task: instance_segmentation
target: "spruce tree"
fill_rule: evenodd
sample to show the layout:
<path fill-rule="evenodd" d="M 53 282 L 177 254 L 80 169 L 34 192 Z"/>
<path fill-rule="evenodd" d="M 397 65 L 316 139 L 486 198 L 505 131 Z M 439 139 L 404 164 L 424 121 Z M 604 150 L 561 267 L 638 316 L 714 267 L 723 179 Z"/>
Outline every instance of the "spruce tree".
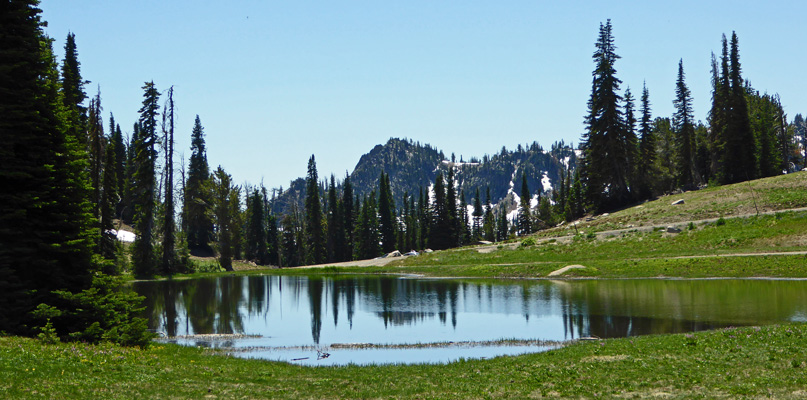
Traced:
<path fill-rule="evenodd" d="M 444 248 L 451 248 L 459 245 L 460 235 L 460 225 L 458 212 L 457 197 L 454 176 L 454 169 L 451 165 L 446 176 L 445 189 L 445 209 L 447 218 L 445 222 L 446 226 L 446 234 L 448 238 L 447 247 Z"/>
<path fill-rule="evenodd" d="M 396 246 L 396 230 L 397 224 L 395 216 L 395 208 L 390 186 L 389 176 L 382 172 L 379 179 L 378 205 L 379 223 L 379 230 L 382 247 L 382 251 L 386 253 L 392 252 Z"/>
<path fill-rule="evenodd" d="M 96 214 L 100 208 L 100 199 L 105 141 L 105 137 L 101 112 L 103 109 L 101 103 L 100 88 L 95 97 L 91 99 L 89 107 L 87 126 L 87 145 L 90 164 L 90 170 L 91 184 L 93 188 L 92 195 L 92 201 L 95 206 Z"/>
<path fill-rule="evenodd" d="M 135 145 L 135 157 L 134 161 L 136 168 L 134 176 L 133 201 L 135 212 L 135 227 L 139 232 L 133 245 L 132 258 L 134 266 L 134 274 L 138 277 L 145 277 L 153 275 L 156 271 L 156 262 L 153 245 L 154 235 L 156 183 L 155 178 L 155 165 L 157 157 L 157 118 L 159 114 L 159 94 L 153 82 L 146 82 L 142 89 L 144 90 L 144 99 L 140 111 L 138 139 Z"/>
<path fill-rule="evenodd" d="M 100 242 L 99 251 L 101 256 L 108 260 L 112 260 L 115 258 L 117 249 L 117 237 L 113 232 L 114 228 L 113 219 L 115 215 L 116 206 L 119 202 L 115 166 L 116 162 L 115 158 L 116 154 L 115 143 L 110 141 L 105 153 L 106 153 L 101 195 L 100 222 Z M 116 272 L 113 268 L 105 271 L 110 274 Z"/>
<path fill-rule="evenodd" d="M 301 250 L 297 239 L 299 230 L 301 229 L 300 225 L 295 217 L 295 213 L 287 214 L 281 219 L 281 224 L 280 245 L 281 261 L 280 265 L 283 267 L 294 267 L 301 264 Z"/>
<path fill-rule="evenodd" d="M 343 248 L 340 252 L 341 256 L 341 261 L 347 261 L 352 259 L 354 244 L 354 231 L 356 215 L 357 210 L 354 207 L 354 199 L 353 190 L 349 175 L 346 175 L 345 179 L 343 182 L 343 190 L 341 204 L 342 202 L 343 211 L 342 215 L 343 219 L 343 229 L 345 237 L 345 243 Z"/>
<path fill-rule="evenodd" d="M 477 187 L 475 192 L 472 215 L 473 219 L 473 225 L 472 236 L 474 241 L 478 241 L 482 235 L 482 222 L 484 213 L 481 201 L 479 188 Z"/>
<path fill-rule="evenodd" d="M 197 114 L 191 136 L 191 149 L 192 153 L 189 160 L 188 173 L 183 200 L 183 215 L 182 219 L 183 229 L 186 233 L 189 248 L 193 251 L 198 251 L 204 254 L 210 251 L 209 245 L 213 236 L 213 223 L 210 217 L 211 212 L 210 183 L 210 175 L 206 152 L 206 148 L 204 136 L 204 129 Z"/>
<path fill-rule="evenodd" d="M 97 227 L 89 200 L 90 190 L 85 147 L 70 132 L 76 131 L 70 119 L 66 118 L 65 103 L 59 92 L 61 86 L 50 40 L 44 35 L 36 1 L 11 0 L 4 2 L 0 26 L 0 85 L 3 91 L 0 101 L 0 188 L 0 285 L 0 331 L 16 334 L 33 334 L 35 326 L 45 322 L 36 320 L 31 313 L 38 304 L 64 305 L 54 290 L 77 293 L 90 287 L 93 273 L 92 252 L 97 236 Z M 55 321 L 54 325 L 60 335 L 65 333 L 66 322 Z"/>
<path fill-rule="evenodd" d="M 234 230 L 236 229 L 237 219 L 234 213 L 238 208 L 233 203 L 234 198 L 233 194 L 240 189 L 232 185 L 232 178 L 219 166 L 213 175 L 213 213 L 215 217 L 215 221 L 218 249 L 218 261 L 220 266 L 229 272 L 233 270 L 232 262 L 235 252 L 235 242 L 237 239 Z M 234 200 L 238 200 L 237 194 Z"/>
<path fill-rule="evenodd" d="M 111 112 L 110 114 L 110 128 L 109 130 L 110 136 L 108 141 L 115 153 L 114 158 L 115 163 L 112 167 L 115 175 L 117 202 L 115 206 L 114 214 L 116 218 L 121 218 L 121 214 L 123 210 L 124 202 L 123 203 L 124 194 L 126 163 L 126 157 L 127 149 L 120 126 L 116 122 Z M 106 167 L 109 168 L 108 164 Z"/>
<path fill-rule="evenodd" d="M 248 221 L 245 236 L 246 245 L 245 254 L 246 259 L 254 262 L 259 265 L 264 265 L 268 263 L 267 233 L 266 228 L 266 219 L 264 212 L 263 196 L 256 187 L 247 198 L 247 215 Z"/>
<path fill-rule="evenodd" d="M 649 91 L 644 83 L 641 99 L 640 110 L 639 133 L 640 133 L 639 156 L 639 162 L 637 163 L 638 189 L 638 197 L 642 200 L 650 199 L 653 193 L 651 181 L 651 176 L 653 176 L 656 154 L 656 144 L 655 137 L 652 130 L 652 122 L 651 107 L 649 99 Z"/>
<path fill-rule="evenodd" d="M 457 222 L 458 230 L 458 239 L 457 246 L 463 246 L 467 244 L 472 233 L 469 230 L 469 224 L 468 205 L 465 197 L 465 193 L 463 190 L 459 190 L 459 196 L 460 198 L 459 203 L 458 224 Z"/>
<path fill-rule="evenodd" d="M 328 258 L 328 262 L 334 262 L 345 261 L 344 250 L 346 245 L 345 236 L 344 219 L 342 215 L 343 211 L 342 203 L 339 200 L 336 184 L 335 177 L 331 174 L 330 184 L 328 192 L 328 209 L 327 214 L 328 238 L 327 242 Z"/>
<path fill-rule="evenodd" d="M 491 202 L 490 187 L 486 186 L 486 192 L 484 214 L 484 221 L 482 229 L 484 233 L 484 239 L 488 241 L 492 242 L 496 240 L 495 235 L 495 217 L 493 212 L 493 208 Z"/>
<path fill-rule="evenodd" d="M 729 61 L 728 82 L 730 86 L 728 94 L 728 111 L 725 135 L 723 141 L 724 145 L 722 161 L 722 183 L 733 183 L 756 178 L 756 162 L 755 158 L 756 148 L 749 116 L 744 83 L 742 78 L 737 35 L 733 31 L 729 48 Z"/>
<path fill-rule="evenodd" d="M 533 232 L 532 226 L 531 205 L 531 195 L 528 187 L 527 180 L 526 171 L 522 171 L 522 180 L 520 200 L 517 221 L 518 234 L 521 236 L 527 235 Z"/>
<path fill-rule="evenodd" d="M 431 208 L 431 226 L 429 233 L 428 246 L 434 249 L 439 250 L 446 249 L 452 247 L 452 238 L 451 233 L 453 230 L 453 224 L 450 220 L 447 208 L 446 194 L 445 185 L 443 180 L 442 173 L 438 172 L 435 181 L 433 189 L 434 193 L 434 198 Z"/>
<path fill-rule="evenodd" d="M 682 60 L 679 60 L 678 76 L 676 83 L 676 96 L 673 104 L 676 110 L 673 117 L 673 128 L 676 135 L 677 158 L 677 172 L 678 182 L 681 187 L 688 190 L 693 189 L 700 181 L 695 164 L 695 135 L 691 93 L 685 82 L 685 77 Z"/>
<path fill-rule="evenodd" d="M 61 69 L 62 85 L 61 89 L 67 125 L 67 134 L 73 137 L 78 144 L 85 145 L 86 139 L 87 108 L 83 105 L 87 97 L 84 87 L 89 82 L 84 80 L 81 76 L 80 67 L 75 39 L 75 35 L 71 32 L 67 36 L 64 48 L 65 53 Z"/>
<path fill-rule="evenodd" d="M 307 236 L 306 245 L 306 264 L 310 265 L 324 263 L 326 259 L 325 238 L 322 221 L 322 207 L 320 202 L 318 176 L 314 155 L 312 155 L 308 163 L 308 170 L 306 180 L 305 217 L 305 231 Z"/>
<path fill-rule="evenodd" d="M 627 204 L 631 198 L 629 180 L 633 167 L 630 162 L 632 153 L 635 148 L 635 137 L 631 138 L 625 127 L 624 117 L 620 105 L 622 98 L 618 93 L 620 81 L 616 76 L 615 62 L 621 57 L 616 55 L 610 19 L 605 25 L 600 24 L 600 31 L 593 57 L 595 64 L 593 75 L 591 96 L 588 103 L 589 112 L 585 119 L 586 129 L 581 144 L 583 155 L 581 161 L 582 174 L 585 179 L 586 199 L 599 211 L 618 207 Z"/>

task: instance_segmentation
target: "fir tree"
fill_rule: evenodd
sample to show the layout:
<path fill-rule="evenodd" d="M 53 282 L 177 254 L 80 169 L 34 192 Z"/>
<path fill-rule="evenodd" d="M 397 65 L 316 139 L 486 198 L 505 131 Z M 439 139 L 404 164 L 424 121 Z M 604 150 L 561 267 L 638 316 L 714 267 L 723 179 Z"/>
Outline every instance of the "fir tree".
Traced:
<path fill-rule="evenodd" d="M 116 162 L 115 156 L 116 156 L 115 142 L 111 141 L 106 150 L 106 155 L 101 196 L 100 225 L 100 242 L 99 251 L 101 256 L 108 260 L 112 260 L 115 258 L 117 249 L 117 238 L 113 231 L 115 228 L 113 222 L 116 206 L 119 201 L 118 195 L 115 166 Z M 108 273 L 115 273 L 114 269 L 105 271 Z"/>
<path fill-rule="evenodd" d="M 446 212 L 447 217 L 445 222 L 447 239 L 448 241 L 445 248 L 451 248 L 459 245 L 460 233 L 460 226 L 457 202 L 457 195 L 454 177 L 454 169 L 451 165 L 446 176 L 445 189 L 445 204 L 444 208 Z"/>
<path fill-rule="evenodd" d="M 68 33 L 64 48 L 65 54 L 61 69 L 62 85 L 61 89 L 62 93 L 62 99 L 67 121 L 67 134 L 73 137 L 76 143 L 84 146 L 86 139 L 87 108 L 83 105 L 87 97 L 84 87 L 88 82 L 81 77 L 80 67 L 74 33 Z"/>
<path fill-rule="evenodd" d="M 679 60 L 678 76 L 676 83 L 676 96 L 673 104 L 676 110 L 673 117 L 673 128 L 676 135 L 676 139 L 677 153 L 678 157 L 677 162 L 678 169 L 677 173 L 679 185 L 685 189 L 693 189 L 700 181 L 695 165 L 695 135 L 691 94 L 685 82 L 685 77 L 682 60 Z"/>
<path fill-rule="evenodd" d="M 428 242 L 429 247 L 439 250 L 446 249 L 454 246 L 455 241 L 455 237 L 453 233 L 455 230 L 455 223 L 450 214 L 451 212 L 449 208 L 450 203 L 447 199 L 446 185 L 443 180 L 442 174 L 438 172 L 434 185 L 434 197 L 431 209 L 431 221 L 432 225 Z M 456 209 L 454 205 L 453 210 L 456 214 Z"/>
<path fill-rule="evenodd" d="M 495 233 L 495 217 L 493 212 L 493 208 L 491 204 L 490 188 L 489 185 L 486 189 L 485 205 L 484 214 L 484 221 L 482 229 L 484 233 L 484 239 L 488 241 L 492 242 L 496 240 Z"/>
<path fill-rule="evenodd" d="M 110 127 L 109 129 L 110 137 L 108 141 L 115 153 L 114 158 L 115 163 L 112 167 L 115 175 L 117 202 L 115 206 L 114 214 L 117 218 L 121 218 L 124 203 L 123 202 L 125 181 L 126 161 L 126 156 L 127 150 L 120 127 L 116 122 L 111 112 L 110 114 Z M 111 167 L 107 164 L 106 168 Z"/>
<path fill-rule="evenodd" d="M 281 221 L 281 258 L 282 256 L 281 266 L 286 267 L 293 267 L 301 264 L 301 250 L 297 239 L 299 230 L 301 229 L 299 223 L 295 217 L 295 213 L 284 215 Z"/>
<path fill-rule="evenodd" d="M 620 57 L 616 55 L 610 19 L 605 25 L 600 24 L 600 31 L 593 57 L 596 66 L 593 72 L 592 91 L 588 104 L 589 112 L 586 118 L 586 131 L 582 139 L 581 147 L 583 154 L 581 162 L 582 174 L 585 178 L 586 197 L 590 203 L 600 210 L 614 208 L 626 204 L 630 199 L 629 179 L 633 167 L 630 162 L 635 146 L 635 137 L 631 138 L 626 129 L 623 115 L 620 105 L 622 98 L 618 93 L 620 81 L 616 76 L 615 63 Z"/>
<path fill-rule="evenodd" d="M 377 257 L 381 251 L 379 244 L 380 237 L 378 227 L 378 222 L 375 198 L 376 194 L 374 192 L 366 196 L 360 209 L 354 233 L 355 243 L 354 255 L 355 259 L 367 259 Z"/>
<path fill-rule="evenodd" d="M 213 224 L 210 218 L 211 203 L 210 194 L 210 175 L 205 146 L 204 129 L 198 115 L 195 120 L 191 138 L 191 154 L 188 167 L 188 176 L 185 188 L 182 220 L 183 228 L 187 235 L 188 245 L 191 249 L 205 253 L 210 250 L 209 245 L 213 235 Z"/>
<path fill-rule="evenodd" d="M 237 236 L 234 231 L 238 223 L 236 215 L 233 213 L 238 211 L 238 194 L 239 188 L 232 185 L 232 178 L 220 167 L 213 173 L 213 214 L 214 212 L 218 247 L 218 261 L 220 266 L 228 271 L 233 271 L 232 261 L 235 256 L 235 243 Z"/>
<path fill-rule="evenodd" d="M 65 104 L 60 94 L 57 66 L 51 48 L 51 40 L 44 35 L 36 1 L 4 1 L 0 31 L 0 87 L 4 89 L 0 101 L 0 185 L 0 278 L 0 331 L 16 334 L 33 334 L 35 325 L 46 322 L 36 320 L 31 313 L 38 304 L 64 305 L 54 290 L 77 293 L 90 287 L 93 272 L 92 251 L 97 235 L 97 227 L 89 200 L 90 190 L 85 147 L 70 132 L 75 130 L 70 119 L 65 118 Z M 62 319 L 53 323 L 60 335 L 66 335 L 69 322 Z"/>
<path fill-rule="evenodd" d="M 457 246 L 463 246 L 469 242 L 469 238 L 471 234 L 469 230 L 469 224 L 468 205 L 465 197 L 465 193 L 462 189 L 459 192 L 460 202 L 459 200 L 458 231 L 458 239 Z"/>
<path fill-rule="evenodd" d="M 337 194 L 337 190 L 335 177 L 331 174 L 330 185 L 328 192 L 328 208 L 327 215 L 328 237 L 328 256 L 329 262 L 348 261 L 345 259 L 344 250 L 346 245 L 343 212 L 341 203 Z"/>
<path fill-rule="evenodd" d="M 744 83 L 742 78 L 737 35 L 733 31 L 730 43 L 728 81 L 730 88 L 728 95 L 728 111 L 723 150 L 722 165 L 722 183 L 733 183 L 755 178 L 756 166 L 755 154 L 756 148 L 749 116 Z"/>
<path fill-rule="evenodd" d="M 396 230 L 397 224 L 395 218 L 395 209 L 390 186 L 389 176 L 382 172 L 379 181 L 378 205 L 379 223 L 379 230 L 382 247 L 383 252 L 388 253 L 395 250 L 396 242 Z"/>
<path fill-rule="evenodd" d="M 353 189 L 349 175 L 347 174 L 343 183 L 342 203 L 343 211 L 342 215 L 343 219 L 343 227 L 345 238 L 345 243 L 344 247 L 341 251 L 341 261 L 347 261 L 352 259 L 354 244 L 354 231 L 356 215 L 355 214 Z"/>
<path fill-rule="evenodd" d="M 641 99 L 640 109 L 639 134 L 640 132 L 639 161 L 637 164 L 637 173 L 639 182 L 638 195 L 642 200 L 651 198 L 653 194 L 651 180 L 655 163 L 656 147 L 655 137 L 652 130 L 652 122 L 651 107 L 649 99 L 649 91 L 644 83 Z"/>
<path fill-rule="evenodd" d="M 315 159 L 312 155 L 308 163 L 308 171 L 306 180 L 305 217 L 306 222 L 305 227 L 305 231 L 307 236 L 306 251 L 306 264 L 320 264 L 324 263 L 326 259 L 325 238 L 322 223 L 322 208 L 320 200 L 319 191 L 318 177 Z"/>
<path fill-rule="evenodd" d="M 100 199 L 105 141 L 103 123 L 101 115 L 102 108 L 101 103 L 100 88 L 95 96 L 90 102 L 88 119 L 87 124 L 87 142 L 90 165 L 90 170 L 91 184 L 93 189 L 91 202 L 92 201 L 95 207 L 97 213 L 100 208 Z"/>
<path fill-rule="evenodd" d="M 264 213 L 263 197 L 260 191 L 256 187 L 247 198 L 247 217 L 248 219 L 245 237 L 246 245 L 246 259 L 254 262 L 259 265 L 264 265 L 268 263 L 267 235 L 266 228 L 266 219 Z"/>
<path fill-rule="evenodd" d="M 499 213 L 496 219 L 496 242 L 507 240 L 509 236 L 509 222 L 504 207 L 499 207 Z"/>
<path fill-rule="evenodd" d="M 518 234 L 521 236 L 527 235 L 533 232 L 532 226 L 531 207 L 531 195 L 528 186 L 526 173 L 522 171 L 522 180 L 520 202 L 517 220 Z"/>
<path fill-rule="evenodd" d="M 144 277 L 153 275 L 156 271 L 156 263 L 153 245 L 153 240 L 155 216 L 155 165 L 157 157 L 157 121 L 159 106 L 158 102 L 160 94 L 152 82 L 148 82 L 143 86 L 144 98 L 140 112 L 139 125 L 140 129 L 135 147 L 135 158 L 136 170 L 134 178 L 133 201 L 135 208 L 135 227 L 138 231 L 138 235 L 133 245 L 132 257 L 135 276 Z"/>
<path fill-rule="evenodd" d="M 473 226 L 472 235 L 474 240 L 478 241 L 482 235 L 482 222 L 484 213 L 481 201 L 479 188 L 477 187 L 475 192 L 472 215 L 473 219 Z"/>

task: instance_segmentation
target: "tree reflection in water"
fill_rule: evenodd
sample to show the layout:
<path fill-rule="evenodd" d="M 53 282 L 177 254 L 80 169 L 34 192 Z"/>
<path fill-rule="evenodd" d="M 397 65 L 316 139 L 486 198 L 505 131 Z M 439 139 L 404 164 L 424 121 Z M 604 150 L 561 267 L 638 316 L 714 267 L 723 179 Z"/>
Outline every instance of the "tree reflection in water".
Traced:
<path fill-rule="evenodd" d="M 391 277 L 362 276 L 352 277 L 231 276 L 177 281 L 135 282 L 132 288 L 146 298 L 146 316 L 150 327 L 169 336 L 204 334 L 248 334 L 265 336 L 285 345 L 316 345 L 360 341 L 376 343 L 516 339 L 566 340 L 589 336 L 604 338 L 702 330 L 731 325 L 763 324 L 807 317 L 807 281 L 709 280 L 696 281 L 674 280 L 496 281 L 432 279 L 410 279 Z M 310 334 L 300 332 L 301 326 L 310 329 Z M 332 317 L 333 326 L 322 321 Z"/>

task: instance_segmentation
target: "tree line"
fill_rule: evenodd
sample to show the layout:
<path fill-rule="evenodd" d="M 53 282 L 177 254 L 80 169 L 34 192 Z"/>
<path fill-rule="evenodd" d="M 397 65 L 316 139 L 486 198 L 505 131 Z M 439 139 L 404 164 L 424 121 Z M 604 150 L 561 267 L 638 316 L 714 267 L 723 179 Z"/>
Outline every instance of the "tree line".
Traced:
<path fill-rule="evenodd" d="M 679 61 L 674 102 L 675 111 L 672 117 L 652 117 L 648 88 L 643 85 L 638 111 L 630 88 L 620 91 L 621 80 L 616 76 L 615 62 L 621 58 L 616 53 L 612 26 L 610 20 L 601 24 L 593 58 L 595 66 L 585 122 L 586 128 L 581 141 L 581 166 L 574 177 L 582 183 L 585 211 L 600 212 L 621 207 L 677 190 L 690 190 L 709 185 L 729 184 L 793 171 L 807 163 L 800 152 L 796 133 L 804 141 L 803 118 L 800 114 L 789 124 L 778 95 L 760 94 L 742 75 L 737 34 L 733 32 L 729 40 L 723 35 L 720 56 L 712 55 L 712 102 L 706 124 L 694 119 L 691 93 L 686 83 L 683 60 Z"/>

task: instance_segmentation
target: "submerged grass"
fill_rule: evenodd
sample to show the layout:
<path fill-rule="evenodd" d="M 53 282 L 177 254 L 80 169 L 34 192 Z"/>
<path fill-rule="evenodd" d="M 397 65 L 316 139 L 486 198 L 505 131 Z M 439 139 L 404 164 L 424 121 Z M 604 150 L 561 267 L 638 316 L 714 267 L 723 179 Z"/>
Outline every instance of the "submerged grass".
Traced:
<path fill-rule="evenodd" d="M 0 337 L 0 398 L 28 399 L 39 398 L 81 399 L 178 398 L 307 398 L 311 399 L 354 398 L 434 398 L 449 399 L 553 397 L 570 398 L 612 397 L 645 398 L 651 397 L 736 398 L 758 397 L 799 398 L 807 395 L 807 346 L 807 324 L 728 329 L 688 334 L 663 335 L 574 343 L 566 347 L 542 353 L 482 360 L 466 360 L 444 365 L 407 365 L 327 367 L 302 367 L 284 363 L 242 359 L 212 354 L 208 350 L 171 345 L 156 345 L 147 350 L 102 345 L 64 344 L 47 345 L 35 340 L 13 337 Z"/>

